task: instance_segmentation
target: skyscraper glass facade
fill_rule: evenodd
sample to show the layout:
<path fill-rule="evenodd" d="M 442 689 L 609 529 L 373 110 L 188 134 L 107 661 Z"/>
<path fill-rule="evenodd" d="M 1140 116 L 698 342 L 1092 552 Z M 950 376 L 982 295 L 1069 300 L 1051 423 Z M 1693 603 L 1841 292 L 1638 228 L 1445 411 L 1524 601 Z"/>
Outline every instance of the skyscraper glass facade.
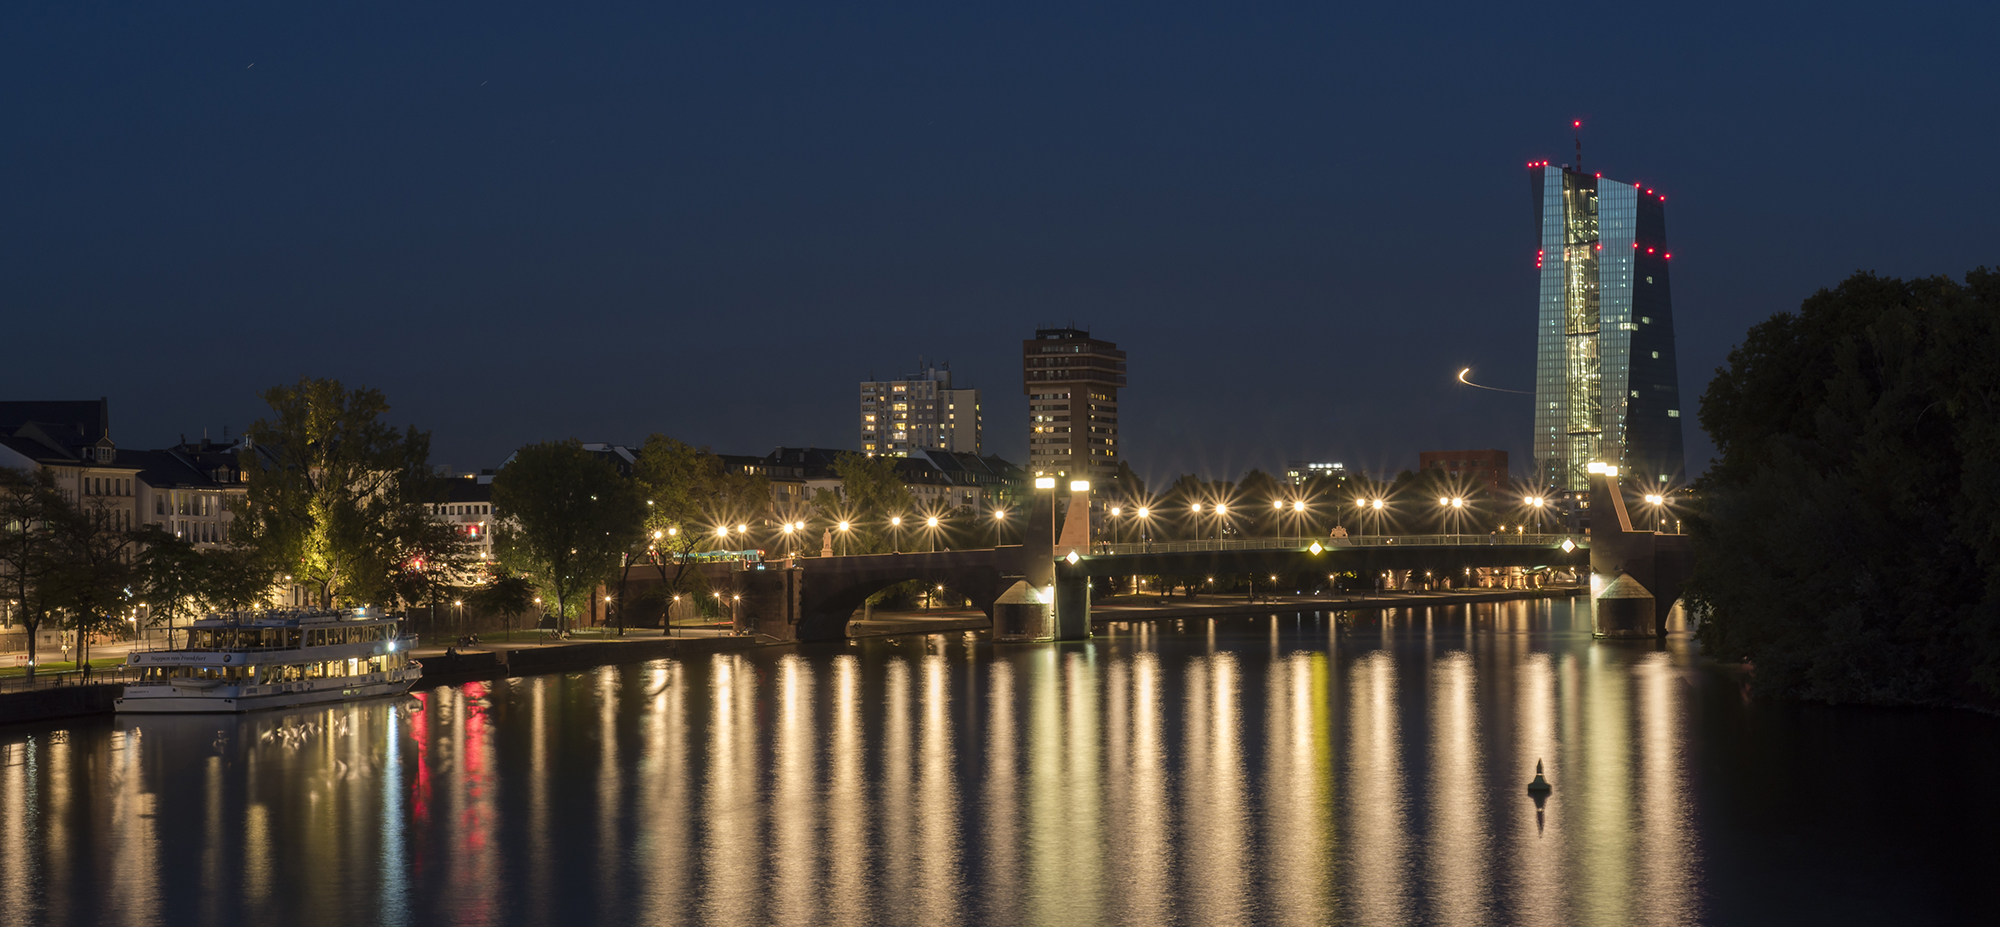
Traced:
<path fill-rule="evenodd" d="M 1679 483 L 1684 474 L 1680 400 L 1675 362 L 1663 195 L 1643 186 L 1608 180 L 1565 167 L 1539 163 L 1529 167 L 1538 235 L 1539 299 L 1533 475 L 1543 488 L 1578 491 L 1587 488 L 1586 465 L 1594 460 L 1614 464 L 1650 486 Z"/>

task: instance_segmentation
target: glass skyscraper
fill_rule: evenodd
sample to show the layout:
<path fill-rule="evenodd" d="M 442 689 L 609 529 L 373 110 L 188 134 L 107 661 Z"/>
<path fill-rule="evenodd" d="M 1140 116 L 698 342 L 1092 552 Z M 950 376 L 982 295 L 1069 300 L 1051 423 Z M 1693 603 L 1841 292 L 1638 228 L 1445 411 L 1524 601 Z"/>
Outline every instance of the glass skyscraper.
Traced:
<path fill-rule="evenodd" d="M 1538 264 L 1540 274 L 1533 477 L 1544 490 L 1587 490 L 1586 464 L 1596 461 L 1613 464 L 1649 488 L 1677 484 L 1684 478 L 1682 413 L 1675 357 L 1663 195 L 1643 185 L 1622 183 L 1545 161 L 1529 165 L 1539 245 Z"/>

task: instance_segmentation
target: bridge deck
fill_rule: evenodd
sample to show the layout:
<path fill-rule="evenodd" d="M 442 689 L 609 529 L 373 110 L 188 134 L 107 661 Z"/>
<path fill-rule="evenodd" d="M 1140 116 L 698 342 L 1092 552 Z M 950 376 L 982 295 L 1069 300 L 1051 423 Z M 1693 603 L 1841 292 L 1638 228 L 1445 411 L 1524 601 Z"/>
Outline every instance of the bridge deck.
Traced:
<path fill-rule="evenodd" d="M 1322 549 L 1404 547 L 1470 547 L 1493 546 L 1563 549 L 1565 540 L 1572 546 L 1564 551 L 1589 548 L 1589 537 L 1585 535 L 1553 534 L 1443 534 L 1425 535 L 1352 536 L 1344 538 L 1254 538 L 1235 540 L 1205 540 L 1100 544 L 1094 546 L 1092 553 L 1099 555 L 1119 555 L 1272 550 L 1309 551 L 1315 543 Z"/>

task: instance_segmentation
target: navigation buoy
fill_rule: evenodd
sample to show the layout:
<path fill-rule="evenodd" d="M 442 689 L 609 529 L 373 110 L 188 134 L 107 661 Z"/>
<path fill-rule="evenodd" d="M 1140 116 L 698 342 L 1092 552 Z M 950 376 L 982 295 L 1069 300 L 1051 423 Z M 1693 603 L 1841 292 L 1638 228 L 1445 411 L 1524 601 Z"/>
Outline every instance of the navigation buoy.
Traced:
<path fill-rule="evenodd" d="M 1552 791 L 1552 787 L 1544 778 L 1542 761 L 1538 759 L 1535 778 L 1527 787 L 1527 791 L 1532 795 L 1547 795 Z"/>

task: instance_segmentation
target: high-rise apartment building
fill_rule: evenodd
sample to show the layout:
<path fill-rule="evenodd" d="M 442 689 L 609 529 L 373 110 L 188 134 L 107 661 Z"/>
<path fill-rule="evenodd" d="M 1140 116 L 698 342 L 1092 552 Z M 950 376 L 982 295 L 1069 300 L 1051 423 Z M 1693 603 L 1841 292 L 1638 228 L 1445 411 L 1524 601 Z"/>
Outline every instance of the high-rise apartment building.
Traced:
<path fill-rule="evenodd" d="M 888 381 L 865 381 L 860 384 L 860 445 L 865 454 L 907 457 L 914 450 L 939 450 L 977 454 L 982 453 L 982 416 L 980 390 L 972 388 L 953 389 L 950 369 L 927 365 L 915 375 Z"/>
<path fill-rule="evenodd" d="M 1663 194 L 1646 185 L 1616 181 L 1576 168 L 1535 161 L 1529 165 L 1539 249 L 1540 280 L 1532 478 L 1549 490 L 1586 490 L 1586 466 L 1597 461 L 1615 465 L 1649 487 L 1680 482 L 1685 467 L 1671 305 Z"/>
<path fill-rule="evenodd" d="M 1024 391 L 1030 400 L 1030 475 L 1078 478 L 1100 483 L 1111 480 L 1118 471 L 1118 392 L 1126 383 L 1126 355 L 1111 342 L 1091 338 L 1087 330 L 1067 329 L 1037 329 L 1035 339 L 1024 341 Z"/>

